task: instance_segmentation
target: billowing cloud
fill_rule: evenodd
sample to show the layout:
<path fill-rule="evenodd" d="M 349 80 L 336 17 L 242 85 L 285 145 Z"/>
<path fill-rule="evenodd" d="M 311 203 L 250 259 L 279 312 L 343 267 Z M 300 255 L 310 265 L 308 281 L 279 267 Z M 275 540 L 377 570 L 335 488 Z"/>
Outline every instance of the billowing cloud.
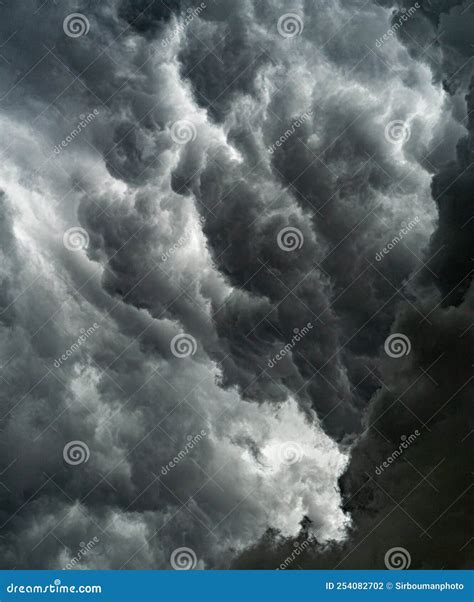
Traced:
<path fill-rule="evenodd" d="M 80 568 L 169 568 L 172 551 L 183 545 L 194 551 L 198 568 L 241 566 L 276 568 L 283 552 L 305 536 L 311 543 L 300 560 L 306 566 L 379 567 L 387 542 L 406 544 L 420 569 L 448 562 L 460 567 L 465 558 L 452 513 L 441 514 L 465 484 L 465 474 L 452 468 L 462 462 L 469 364 L 469 248 L 472 238 L 472 146 L 466 109 L 468 46 L 463 36 L 467 2 L 420 8 L 381 44 L 376 43 L 410 7 L 352 1 L 333 4 L 271 2 L 148 3 L 110 0 L 106 3 L 9 5 L 0 26 L 2 163 L 0 174 L 2 390 L 1 547 L 4 568 L 63 568 L 79 556 Z M 422 433 L 406 454 L 411 464 L 399 462 L 380 477 L 374 471 L 401 439 L 417 429 Z M 404 359 L 385 356 L 384 343 L 391 332 L 407 336 L 412 352 Z M 448 40 L 428 53 L 417 49 L 409 28 L 427 40 L 445 25 Z M 427 549 L 431 529 L 452 533 L 449 555 Z M 424 507 L 431 488 L 439 493 L 430 524 Z M 75 29 L 68 29 L 68 14 L 83 14 Z M 450 399 L 458 399 L 460 416 L 450 414 Z M 399 501 L 419 482 L 405 509 Z M 399 503 L 388 521 L 388 499 Z"/>

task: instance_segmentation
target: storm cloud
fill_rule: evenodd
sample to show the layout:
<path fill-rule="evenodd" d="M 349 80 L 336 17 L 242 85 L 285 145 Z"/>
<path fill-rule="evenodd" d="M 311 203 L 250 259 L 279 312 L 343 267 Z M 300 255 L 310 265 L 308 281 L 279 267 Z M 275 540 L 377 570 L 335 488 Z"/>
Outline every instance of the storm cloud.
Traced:
<path fill-rule="evenodd" d="M 0 554 L 3 568 L 65 568 L 78 556 L 81 568 L 134 569 L 169 568 L 174 550 L 189 548 L 194 568 L 275 568 L 303 538 L 311 542 L 297 562 L 304 568 L 382 568 L 386 549 L 399 545 L 410 551 L 413 568 L 465 568 L 470 546 L 463 530 L 468 505 L 469 395 L 472 388 L 472 125 L 472 48 L 467 35 L 474 15 L 467 2 L 424 2 L 412 13 L 408 2 L 267 2 L 216 0 L 205 2 L 39 2 L 3 4 L 0 27 L 1 227 L 1 376 Z M 380 475 L 374 471 L 417 429 L 416 441 Z M 401 335 L 407 354 L 387 353 L 389 337 Z M 375 43 L 400 21 L 385 43 Z M 90 540 L 96 542 L 86 554 L 79 553 Z"/>

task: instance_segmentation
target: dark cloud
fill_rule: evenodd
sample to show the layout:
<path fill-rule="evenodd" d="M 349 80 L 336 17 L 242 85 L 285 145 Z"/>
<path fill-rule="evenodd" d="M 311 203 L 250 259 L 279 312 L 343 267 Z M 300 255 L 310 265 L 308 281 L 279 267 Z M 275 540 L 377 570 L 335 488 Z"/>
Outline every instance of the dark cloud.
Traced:
<path fill-rule="evenodd" d="M 165 2 L 161 0 L 140 0 L 136 1 L 128 0 L 124 0 L 119 3 L 118 10 L 118 15 L 122 19 L 140 34 L 147 35 L 151 37 L 165 25 L 175 16 L 179 15 L 181 9 L 184 9 L 188 3 L 183 0 L 168 0 Z"/>
<path fill-rule="evenodd" d="M 470 568 L 470 535 L 467 530 L 472 499 L 467 458 L 471 446 L 472 424 L 466 422 L 473 390 L 472 363 L 472 292 L 458 308 L 432 308 L 431 324 L 420 320 L 418 314 L 410 309 L 405 309 L 394 325 L 394 330 L 411 335 L 412 352 L 405 360 L 387 358 L 381 367 L 380 378 L 382 386 L 373 400 L 365 431 L 353 451 L 348 469 L 340 483 L 345 500 L 344 508 L 352 517 L 351 535 L 342 546 L 313 544 L 302 553 L 291 568 L 326 568 L 361 569 L 369 566 L 383 570 L 385 553 L 390 547 L 401 546 L 409 551 L 413 569 L 441 569 Z M 276 568 L 290 553 L 296 542 L 273 533 L 262 539 L 259 545 L 245 552 L 233 566 L 237 568 Z M 413 441 L 404 449 L 400 447 L 405 441 Z"/>
<path fill-rule="evenodd" d="M 397 29 L 397 34 L 415 58 L 429 63 L 437 79 L 441 81 L 446 90 L 450 93 L 461 92 L 466 85 L 472 71 L 472 60 L 473 53 L 471 39 L 472 21 L 473 15 L 472 6 L 462 0 L 426 0 L 415 3 L 410 0 L 400 0 L 393 11 L 392 21 L 393 25 L 402 21 L 403 26 Z M 384 0 L 378 3 L 389 8 L 395 3 Z M 410 8 L 417 9 L 410 14 Z"/>
<path fill-rule="evenodd" d="M 353 520 L 351 534 L 344 546 L 322 546 L 314 541 L 299 554 L 292 568 L 384 568 L 384 556 L 389 548 L 398 545 L 408 550 L 411 556 L 411 569 L 470 567 L 470 536 L 465 529 L 472 504 L 472 494 L 467 457 L 473 425 L 465 422 L 472 393 L 472 270 L 470 266 L 473 206 L 472 191 L 471 113 L 472 91 L 467 97 L 467 135 L 458 142 L 457 158 L 433 178 L 432 193 L 438 208 L 438 225 L 426 253 L 430 267 L 423 273 L 422 282 L 438 287 L 442 296 L 431 302 L 417 302 L 413 309 L 405 304 L 391 330 L 409 335 L 413 353 L 405 360 L 386 358 L 380 366 L 380 375 L 376 377 L 381 387 L 372 400 L 366 428 L 352 452 L 349 466 L 341 481 L 345 509 Z M 232 565 L 236 568 L 275 568 L 288 558 L 295 559 L 294 549 L 302 539 L 285 539 L 277 532 L 269 531 L 259 544 L 248 550 Z M 414 442 L 404 448 L 400 447 L 411 434 Z"/>
<path fill-rule="evenodd" d="M 277 23 L 288 10 L 287 3 L 209 2 L 198 15 L 190 2 L 121 2 L 8 5 L 0 27 L 2 159 L 1 238 L 2 379 L 1 554 L 4 568 L 61 568 L 94 536 L 99 539 L 80 568 L 168 568 L 171 551 L 184 544 L 195 551 L 199 568 L 227 567 L 276 568 L 296 545 L 310 539 L 298 563 L 304 567 L 382 567 L 386 547 L 401 545 L 410 550 L 415 568 L 465 567 L 468 551 L 462 532 L 467 501 L 465 463 L 470 327 L 469 248 L 472 238 L 472 139 L 464 130 L 473 121 L 464 108 L 469 53 L 464 3 L 426 5 L 380 49 L 375 42 L 398 16 L 377 5 L 354 0 L 336 8 L 320 3 L 294 3 L 299 35 L 284 38 Z M 404 359 L 386 358 L 382 347 L 390 332 L 408 335 L 413 352 Z M 380 476 L 374 470 L 416 428 L 422 433 L 401 460 Z M 62 24 L 70 12 L 85 14 L 90 28 L 82 37 L 67 36 Z M 63 456 L 71 441 L 79 441 L 88 460 L 74 467 Z M 444 27 L 446 38 L 424 53 L 412 38 L 426 43 Z M 414 230 L 398 235 L 416 217 Z"/>
<path fill-rule="evenodd" d="M 473 190 L 474 179 L 473 164 L 473 126 L 472 113 L 474 106 L 472 85 L 467 97 L 468 115 L 468 134 L 459 141 L 457 149 L 457 161 L 451 163 L 434 177 L 432 189 L 434 198 L 438 208 L 439 225 L 430 243 L 430 267 L 436 276 L 435 281 L 441 292 L 444 305 L 459 304 L 468 290 L 472 280 L 472 257 L 474 252 Z"/>

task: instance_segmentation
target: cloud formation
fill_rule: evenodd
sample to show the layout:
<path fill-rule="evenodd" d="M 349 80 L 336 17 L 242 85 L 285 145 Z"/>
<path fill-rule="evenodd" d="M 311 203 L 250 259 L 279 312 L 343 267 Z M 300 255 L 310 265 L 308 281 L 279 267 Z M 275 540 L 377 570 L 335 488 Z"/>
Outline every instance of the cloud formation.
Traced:
<path fill-rule="evenodd" d="M 1 540 L 2 568 L 63 568 L 89 540 L 100 539 L 81 560 L 81 568 L 169 569 L 172 551 L 184 545 L 196 552 L 199 568 L 235 567 L 276 568 L 299 537 L 311 537 L 302 559 L 304 566 L 380 567 L 386 544 L 402 533 L 417 568 L 464 565 L 467 552 L 453 512 L 437 517 L 465 487 L 463 452 L 469 376 L 470 311 L 472 307 L 469 255 L 472 236 L 472 117 L 465 107 L 470 49 L 464 38 L 467 3 L 426 5 L 381 49 L 374 42 L 391 26 L 392 11 L 381 2 L 293 3 L 291 13 L 296 29 L 283 36 L 281 20 L 288 11 L 286 2 L 207 2 L 197 16 L 191 2 L 110 2 L 8 5 L 0 27 L 2 163 L 0 174 L 2 391 Z M 423 433 L 405 457 L 380 479 L 372 471 L 416 427 Z M 413 353 L 400 360 L 385 356 L 383 343 L 392 331 L 408 335 Z M 417 227 L 379 262 L 375 256 L 407 222 L 416 218 Z M 68 35 L 63 23 L 71 12 L 82 12 L 88 23 L 81 35 Z M 449 554 L 432 546 L 431 529 L 450 533 Z M 385 524 L 390 505 L 414 488 L 407 507 L 397 506 Z M 66 447 L 77 441 L 82 455 L 68 463 Z M 72 229 L 80 234 L 76 245 L 64 245 L 64 235 Z M 443 26 L 445 42 L 423 48 Z M 433 489 L 438 495 L 428 517 L 424 506 Z M 268 362 L 286 346 L 288 350 L 276 365 Z M 69 349 L 66 362 L 54 364 Z"/>

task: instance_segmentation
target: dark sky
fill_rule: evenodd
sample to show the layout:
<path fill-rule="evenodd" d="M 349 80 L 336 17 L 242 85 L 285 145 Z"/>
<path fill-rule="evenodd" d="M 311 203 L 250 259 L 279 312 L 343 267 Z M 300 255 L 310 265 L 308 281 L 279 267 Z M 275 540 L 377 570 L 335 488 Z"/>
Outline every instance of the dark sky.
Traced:
<path fill-rule="evenodd" d="M 5 0 L 0 7 L 0 356 L 0 568 L 162 569 L 171 568 L 276 568 L 290 558 L 284 568 L 385 568 L 390 550 L 400 547 L 411 568 L 467 568 L 472 555 L 469 510 L 472 505 L 473 189 L 473 55 L 474 7 L 470 1 L 444 0 L 305 0 L 105 0 L 101 1 Z"/>

